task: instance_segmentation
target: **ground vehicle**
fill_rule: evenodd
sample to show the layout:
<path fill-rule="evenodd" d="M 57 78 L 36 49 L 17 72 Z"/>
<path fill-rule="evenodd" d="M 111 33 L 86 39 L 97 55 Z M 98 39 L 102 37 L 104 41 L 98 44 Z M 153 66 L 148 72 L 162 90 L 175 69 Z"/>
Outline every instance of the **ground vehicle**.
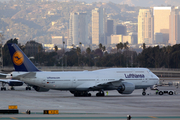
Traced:
<path fill-rule="evenodd" d="M 157 90 L 156 93 L 158 95 L 168 94 L 171 95 L 177 94 L 176 91 L 172 90 Z"/>

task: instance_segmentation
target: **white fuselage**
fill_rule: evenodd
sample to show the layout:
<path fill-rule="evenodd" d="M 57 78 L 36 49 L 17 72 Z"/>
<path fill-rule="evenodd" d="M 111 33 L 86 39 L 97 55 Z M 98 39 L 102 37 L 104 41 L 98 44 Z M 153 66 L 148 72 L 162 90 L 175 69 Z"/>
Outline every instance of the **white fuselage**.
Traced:
<path fill-rule="evenodd" d="M 144 68 L 110 68 L 108 69 L 104 69 L 92 71 L 79 71 L 59 72 L 45 72 L 39 71 L 41 72 L 34 72 L 37 74 L 30 76 L 25 77 L 27 76 L 20 77 L 20 80 L 25 82 L 25 83 L 49 89 L 64 90 L 83 90 L 92 91 L 101 89 L 101 88 L 105 90 L 116 90 L 123 82 L 127 82 L 132 83 L 135 85 L 135 89 L 141 89 L 153 86 L 153 85 L 158 84 L 159 80 L 159 78 L 148 69 Z M 25 74 L 30 72 L 12 72 L 13 77 L 17 77 L 16 76 Z M 109 84 L 107 87 L 107 82 Z M 104 83 L 106 86 L 103 86 Z"/>

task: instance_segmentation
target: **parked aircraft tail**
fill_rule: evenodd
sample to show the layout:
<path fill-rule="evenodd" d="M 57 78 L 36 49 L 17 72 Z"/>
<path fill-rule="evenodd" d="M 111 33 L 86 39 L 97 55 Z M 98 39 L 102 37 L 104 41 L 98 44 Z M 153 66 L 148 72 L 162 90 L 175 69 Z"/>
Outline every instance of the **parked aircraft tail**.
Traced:
<path fill-rule="evenodd" d="M 29 71 L 27 72 L 39 71 L 35 66 L 28 58 L 24 53 L 16 44 L 12 43 L 13 44 L 8 44 L 9 51 L 11 56 L 11 59 L 13 63 L 15 70 L 16 71 L 22 71 L 26 72 Z"/>

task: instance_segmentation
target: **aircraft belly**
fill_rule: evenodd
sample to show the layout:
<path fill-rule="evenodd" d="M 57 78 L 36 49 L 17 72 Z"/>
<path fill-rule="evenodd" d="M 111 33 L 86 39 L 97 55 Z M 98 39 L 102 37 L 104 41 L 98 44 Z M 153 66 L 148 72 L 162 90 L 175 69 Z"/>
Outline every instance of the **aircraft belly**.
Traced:
<path fill-rule="evenodd" d="M 36 84 L 34 79 L 26 78 L 21 78 L 20 80 L 26 83 L 34 85 L 35 84 Z"/>
<path fill-rule="evenodd" d="M 135 89 L 141 89 L 151 87 L 153 85 L 135 85 Z"/>

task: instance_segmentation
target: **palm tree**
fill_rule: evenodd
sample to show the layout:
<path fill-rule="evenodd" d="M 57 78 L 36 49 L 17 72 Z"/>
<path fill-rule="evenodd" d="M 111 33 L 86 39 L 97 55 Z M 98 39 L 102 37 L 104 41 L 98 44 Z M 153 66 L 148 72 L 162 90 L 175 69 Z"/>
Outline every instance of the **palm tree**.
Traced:
<path fill-rule="evenodd" d="M 81 52 L 81 49 L 78 47 L 77 46 L 76 51 L 76 52 L 78 56 Z"/>
<path fill-rule="evenodd" d="M 124 44 L 124 49 L 126 50 L 125 55 L 126 67 L 128 67 L 128 59 L 127 55 L 128 45 L 130 43 L 127 42 L 125 43 Z"/>
<path fill-rule="evenodd" d="M 81 50 L 81 47 L 82 43 L 80 42 L 79 41 L 80 48 Z"/>
<path fill-rule="evenodd" d="M 103 52 L 107 49 L 106 48 L 104 45 L 102 48 Z"/>
<path fill-rule="evenodd" d="M 39 54 L 42 50 L 42 48 L 40 44 L 38 47 L 38 52 Z"/>
<path fill-rule="evenodd" d="M 99 49 L 102 49 L 102 44 L 100 42 L 99 46 Z"/>
<path fill-rule="evenodd" d="M 72 45 L 73 49 L 75 46 L 73 43 Z"/>
<path fill-rule="evenodd" d="M 127 42 L 125 43 L 124 44 L 124 49 L 127 50 L 128 48 L 128 44 L 130 43 Z"/>
<path fill-rule="evenodd" d="M 91 53 L 91 50 L 89 46 L 86 50 L 86 53 L 89 54 Z"/>
<path fill-rule="evenodd" d="M 170 63 L 169 57 L 172 50 L 171 46 L 167 46 L 166 49 L 166 50 L 168 54 L 168 69 L 169 67 L 169 61 Z"/>
<path fill-rule="evenodd" d="M 42 52 L 40 51 L 42 51 L 42 46 L 40 44 L 38 47 L 38 53 Z M 39 54 L 38 55 L 38 62 L 40 65 L 40 54 Z"/>
<path fill-rule="evenodd" d="M 86 50 L 87 55 L 88 53 L 89 59 L 89 66 L 90 64 L 90 56 L 91 50 L 89 46 Z"/>
<path fill-rule="evenodd" d="M 120 41 L 119 46 L 121 50 L 121 52 L 124 46 L 122 42 L 121 43 Z"/>
<path fill-rule="evenodd" d="M 143 48 L 144 51 L 146 48 L 146 44 L 144 42 L 142 46 Z"/>
<path fill-rule="evenodd" d="M 78 67 L 79 65 L 79 56 L 81 52 L 81 50 L 78 46 L 76 49 L 76 51 L 78 58 Z"/>
<path fill-rule="evenodd" d="M 65 41 L 63 41 L 63 55 L 64 53 L 64 47 Z"/>
<path fill-rule="evenodd" d="M 59 51 L 58 50 L 58 48 L 56 44 L 54 47 L 55 48 L 55 52 Z"/>
<path fill-rule="evenodd" d="M 120 48 L 120 44 L 118 44 L 120 43 L 116 44 L 117 50 L 117 54 L 118 52 L 118 51 Z"/>

